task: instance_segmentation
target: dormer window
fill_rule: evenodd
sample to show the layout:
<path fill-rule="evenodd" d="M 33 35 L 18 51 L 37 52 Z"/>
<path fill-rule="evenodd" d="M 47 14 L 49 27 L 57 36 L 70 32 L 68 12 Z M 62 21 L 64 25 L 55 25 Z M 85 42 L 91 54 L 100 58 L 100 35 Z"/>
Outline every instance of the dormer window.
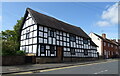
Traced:
<path fill-rule="evenodd" d="M 51 37 L 55 37 L 55 30 L 53 29 L 48 29 L 50 30 L 49 33 L 50 38 Z"/>
<path fill-rule="evenodd" d="M 76 41 L 76 39 L 75 35 L 70 35 L 70 40 L 74 42 Z"/>
<path fill-rule="evenodd" d="M 83 42 L 84 44 L 88 44 L 88 40 L 86 39 L 84 39 Z"/>

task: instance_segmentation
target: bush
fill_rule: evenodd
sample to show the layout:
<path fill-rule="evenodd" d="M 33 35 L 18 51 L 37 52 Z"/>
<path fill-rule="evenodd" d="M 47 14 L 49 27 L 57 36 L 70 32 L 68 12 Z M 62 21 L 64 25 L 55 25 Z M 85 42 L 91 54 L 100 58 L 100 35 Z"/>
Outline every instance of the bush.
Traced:
<path fill-rule="evenodd" d="M 15 56 L 16 52 L 14 51 L 2 51 L 2 56 Z"/>
<path fill-rule="evenodd" d="M 25 55 L 25 52 L 21 50 L 17 51 L 16 50 L 16 55 Z"/>
<path fill-rule="evenodd" d="M 25 55 L 25 52 L 21 50 L 17 51 L 4 51 L 2 52 L 2 56 L 21 56 Z"/>

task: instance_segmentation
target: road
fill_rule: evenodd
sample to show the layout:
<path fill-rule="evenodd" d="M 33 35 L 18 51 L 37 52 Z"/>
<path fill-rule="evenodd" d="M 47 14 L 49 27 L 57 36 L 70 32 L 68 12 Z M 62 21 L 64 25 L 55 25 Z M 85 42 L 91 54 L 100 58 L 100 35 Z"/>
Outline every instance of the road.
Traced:
<path fill-rule="evenodd" d="M 52 69 L 42 70 L 38 73 L 35 74 L 118 74 L 118 61 L 114 60 L 114 62 L 112 59 L 111 61 L 105 62 L 96 63 L 83 65 L 79 65 L 66 67 Z"/>

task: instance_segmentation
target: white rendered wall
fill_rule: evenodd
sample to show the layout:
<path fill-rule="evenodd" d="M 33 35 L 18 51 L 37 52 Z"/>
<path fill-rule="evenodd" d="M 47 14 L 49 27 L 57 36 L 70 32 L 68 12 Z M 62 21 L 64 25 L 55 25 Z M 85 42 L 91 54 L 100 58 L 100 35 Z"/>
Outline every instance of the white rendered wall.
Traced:
<path fill-rule="evenodd" d="M 101 39 L 93 33 L 90 33 L 89 35 L 94 43 L 98 46 L 97 49 L 97 50 L 99 53 L 100 56 L 101 54 L 101 50 L 102 52 L 101 47 L 102 43 L 101 45 Z M 98 40 L 98 38 L 99 38 L 99 39 Z"/>
<path fill-rule="evenodd" d="M 21 41 L 20 46 L 21 44 L 20 50 L 22 50 L 26 52 L 27 53 L 36 53 L 37 47 L 37 25 L 35 25 L 35 23 L 30 14 L 28 12 L 28 17 L 26 19 L 25 24 L 24 22 L 23 27 L 21 33 Z M 29 31 L 29 38 L 26 38 L 26 33 L 28 33 Z"/>

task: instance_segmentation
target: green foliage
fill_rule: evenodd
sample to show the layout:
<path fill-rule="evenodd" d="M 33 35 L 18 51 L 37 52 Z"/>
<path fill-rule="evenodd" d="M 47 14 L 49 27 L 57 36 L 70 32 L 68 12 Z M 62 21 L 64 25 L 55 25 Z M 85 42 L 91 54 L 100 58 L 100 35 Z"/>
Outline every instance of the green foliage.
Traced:
<path fill-rule="evenodd" d="M 16 50 L 16 55 L 25 55 L 25 52 L 21 50 L 17 51 Z"/>
<path fill-rule="evenodd" d="M 16 51 L 19 50 L 20 44 L 20 29 L 23 18 L 23 17 L 19 20 L 17 20 L 17 22 L 15 26 L 14 25 L 14 30 L 6 30 L 1 32 L 0 35 L 1 35 L 0 38 L 2 38 L 1 43 L 2 41 L 2 53 L 3 57 L 5 55 L 21 55 L 22 53 L 22 55 L 24 54 L 20 51 Z"/>

